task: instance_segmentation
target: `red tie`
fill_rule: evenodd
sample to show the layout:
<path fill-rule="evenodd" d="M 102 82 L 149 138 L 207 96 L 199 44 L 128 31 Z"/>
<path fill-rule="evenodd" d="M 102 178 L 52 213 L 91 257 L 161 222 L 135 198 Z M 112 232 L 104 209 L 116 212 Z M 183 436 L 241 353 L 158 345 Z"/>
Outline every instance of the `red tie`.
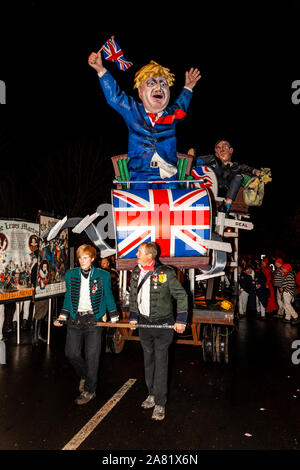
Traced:
<path fill-rule="evenodd" d="M 186 115 L 186 114 L 183 110 L 179 109 L 175 109 L 174 113 L 173 114 L 159 117 L 156 122 L 159 124 L 171 124 L 173 123 L 175 119 L 183 119 Z"/>
<path fill-rule="evenodd" d="M 147 113 L 153 123 L 162 124 L 171 124 L 173 123 L 175 119 L 183 119 L 186 115 L 187 114 L 183 111 L 179 109 L 175 109 L 174 113 L 170 115 L 162 116 L 158 118 L 156 113 Z"/>
<path fill-rule="evenodd" d="M 147 113 L 150 118 L 154 124 L 155 120 L 156 122 L 157 113 Z"/>

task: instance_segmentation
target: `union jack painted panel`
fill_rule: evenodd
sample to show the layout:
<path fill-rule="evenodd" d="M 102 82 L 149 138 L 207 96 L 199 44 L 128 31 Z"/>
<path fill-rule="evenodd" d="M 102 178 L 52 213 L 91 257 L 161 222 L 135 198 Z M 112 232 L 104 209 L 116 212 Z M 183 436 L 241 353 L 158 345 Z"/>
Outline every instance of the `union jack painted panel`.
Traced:
<path fill-rule="evenodd" d="M 207 248 L 202 239 L 210 240 L 211 222 L 210 200 L 206 187 L 197 189 L 160 189 L 138 190 L 113 190 L 112 195 L 117 244 L 117 258 L 135 258 L 138 246 L 145 241 L 155 241 L 159 246 L 161 251 L 160 256 L 165 257 L 180 257 L 207 256 Z"/>
<path fill-rule="evenodd" d="M 204 166 L 199 166 L 197 167 L 192 169 L 191 172 L 191 176 L 193 176 L 194 180 L 197 180 L 197 182 L 193 182 L 193 187 L 198 188 L 203 187 L 210 188 L 215 197 L 218 196 L 218 184 L 216 176 L 214 172 L 210 167 Z"/>

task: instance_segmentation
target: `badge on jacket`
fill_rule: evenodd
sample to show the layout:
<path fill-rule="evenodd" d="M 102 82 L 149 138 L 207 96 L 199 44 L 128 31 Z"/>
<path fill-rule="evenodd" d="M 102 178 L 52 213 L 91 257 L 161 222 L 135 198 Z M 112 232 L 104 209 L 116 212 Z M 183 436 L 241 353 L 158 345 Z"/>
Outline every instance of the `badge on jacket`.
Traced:
<path fill-rule="evenodd" d="M 154 289 L 157 289 L 158 281 L 158 274 L 154 272 L 152 276 L 153 284 Z"/>
<path fill-rule="evenodd" d="M 167 275 L 162 273 L 161 272 L 158 276 L 158 279 L 160 283 L 165 283 L 167 280 Z"/>
<path fill-rule="evenodd" d="M 94 280 L 94 285 L 92 287 L 92 293 L 94 293 L 98 290 L 97 281 L 98 280 Z"/>

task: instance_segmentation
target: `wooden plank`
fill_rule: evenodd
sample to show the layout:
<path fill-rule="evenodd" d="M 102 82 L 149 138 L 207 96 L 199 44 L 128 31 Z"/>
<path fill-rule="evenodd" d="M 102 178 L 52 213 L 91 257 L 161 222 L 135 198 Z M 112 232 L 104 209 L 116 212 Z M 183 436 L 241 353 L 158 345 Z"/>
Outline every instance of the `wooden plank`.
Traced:
<path fill-rule="evenodd" d="M 223 224 L 227 227 L 231 227 L 235 228 L 248 230 L 252 230 L 254 226 L 252 222 L 245 221 L 241 220 L 237 220 L 233 219 L 225 218 L 225 223 Z"/>
<path fill-rule="evenodd" d="M 120 174 L 118 165 L 117 161 L 121 159 L 125 159 L 127 158 L 127 154 L 122 154 L 120 155 L 111 157 L 115 174 L 116 177 L 120 177 Z"/>
<path fill-rule="evenodd" d="M 126 154 L 122 154 L 115 156 L 111 157 L 111 159 L 114 169 L 116 178 L 120 176 L 118 165 L 118 163 L 117 165 L 118 160 L 127 158 L 128 155 Z M 186 173 L 188 175 L 190 175 L 190 173 L 193 161 L 193 156 L 192 156 L 188 154 L 177 153 L 177 157 L 178 159 L 182 159 L 182 158 L 187 160 L 187 164 Z"/>
<path fill-rule="evenodd" d="M 202 341 L 198 341 L 196 344 L 194 340 L 178 339 L 174 341 L 176 342 L 174 343 L 179 344 L 184 344 L 189 345 L 200 346 L 202 345 Z"/>
<path fill-rule="evenodd" d="M 232 202 L 230 210 L 231 212 L 242 213 L 248 213 L 249 211 L 248 206 L 249 205 L 245 204 L 243 197 L 243 188 L 240 188 L 234 201 Z M 218 207 L 221 203 L 221 201 L 217 200 L 216 201 L 216 205 L 217 209 Z M 218 199 L 220 199 L 219 196 Z"/>
<path fill-rule="evenodd" d="M 123 335 L 122 333 L 122 337 L 127 341 L 140 341 L 140 340 L 139 336 Z"/>
<path fill-rule="evenodd" d="M 197 323 L 214 324 L 230 325 L 234 326 L 234 319 L 232 318 L 223 318 L 203 317 L 196 317 L 194 318 L 193 319 L 193 323 Z"/>
<path fill-rule="evenodd" d="M 201 242 L 206 248 L 215 250 L 224 251 L 230 253 L 232 252 L 232 247 L 230 243 L 226 242 L 211 240 L 206 240 L 200 237 L 199 238 L 199 242 Z"/>
<path fill-rule="evenodd" d="M 199 341 L 200 331 L 200 325 L 198 324 L 193 324 L 192 322 L 191 327 L 191 328 L 193 339 L 194 344 L 197 345 L 201 344 L 200 339 Z"/>
<path fill-rule="evenodd" d="M 191 155 L 187 154 L 177 153 L 177 158 L 182 158 L 187 160 L 187 162 L 186 175 L 190 175 L 191 170 L 194 157 Z"/>
<path fill-rule="evenodd" d="M 198 257 L 161 257 L 160 262 L 165 265 L 169 265 L 180 269 L 201 268 L 207 269 L 209 265 L 209 257 L 200 256 Z M 132 270 L 137 264 L 137 259 L 133 258 L 125 259 L 120 258 L 116 260 L 116 268 L 118 271 L 123 270 Z"/>
<path fill-rule="evenodd" d="M 96 326 L 106 327 L 121 328 L 119 329 L 127 328 L 131 328 L 132 326 L 129 322 L 120 320 L 122 321 L 114 322 L 98 322 L 97 321 Z"/>

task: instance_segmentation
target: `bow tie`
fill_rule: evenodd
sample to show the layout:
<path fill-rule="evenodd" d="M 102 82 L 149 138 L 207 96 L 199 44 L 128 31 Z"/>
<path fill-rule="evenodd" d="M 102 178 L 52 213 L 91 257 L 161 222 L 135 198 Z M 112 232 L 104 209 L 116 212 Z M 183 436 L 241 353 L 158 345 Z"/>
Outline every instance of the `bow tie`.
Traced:
<path fill-rule="evenodd" d="M 87 279 L 91 270 L 91 269 L 86 270 L 82 269 L 81 268 L 81 272 L 83 276 Z"/>

